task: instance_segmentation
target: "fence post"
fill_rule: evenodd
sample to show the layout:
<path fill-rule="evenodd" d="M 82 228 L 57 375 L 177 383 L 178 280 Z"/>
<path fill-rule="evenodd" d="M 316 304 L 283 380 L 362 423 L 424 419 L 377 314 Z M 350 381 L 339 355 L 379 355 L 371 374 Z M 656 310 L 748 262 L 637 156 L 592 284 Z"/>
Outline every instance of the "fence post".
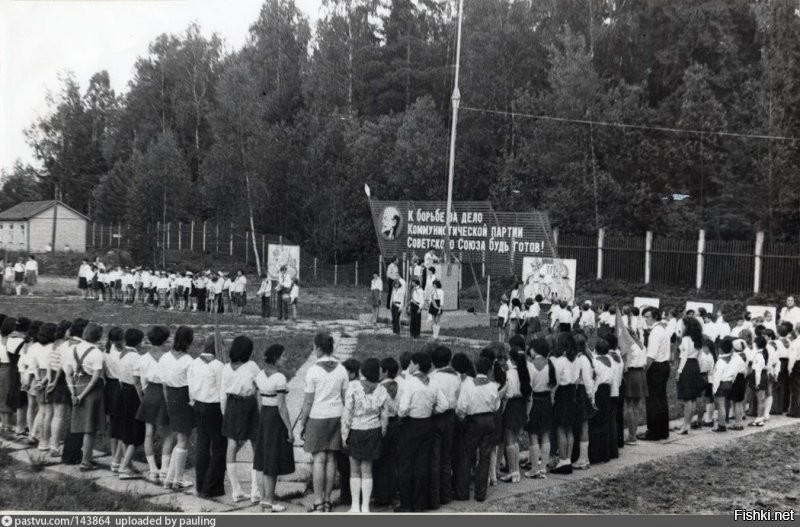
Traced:
<path fill-rule="evenodd" d="M 233 226 L 233 222 L 230 223 L 229 238 L 229 255 L 233 257 Z"/>
<path fill-rule="evenodd" d="M 122 232 L 121 222 L 119 222 L 118 225 L 118 230 L 117 245 L 118 249 L 121 248 L 121 244 Z"/>
<path fill-rule="evenodd" d="M 96 227 L 96 223 L 94 222 L 92 222 L 92 246 L 95 247 L 96 247 L 96 241 L 95 237 Z"/>
<path fill-rule="evenodd" d="M 207 222 L 203 220 L 202 235 L 202 249 L 204 254 L 206 251 L 206 241 L 207 237 L 206 235 L 207 231 L 206 226 L 207 228 Z"/>
<path fill-rule="evenodd" d="M 604 244 L 605 228 L 598 228 L 597 251 L 597 280 L 601 280 L 603 275 L 603 248 Z"/>
<path fill-rule="evenodd" d="M 556 227 L 557 228 L 553 228 L 552 233 L 554 244 L 556 246 L 558 246 L 559 229 Z"/>
<path fill-rule="evenodd" d="M 356 261 L 355 264 L 355 286 L 358 286 L 358 261 Z"/>
<path fill-rule="evenodd" d="M 696 282 L 696 290 L 701 290 L 703 282 L 704 262 L 705 240 L 705 230 L 701 229 L 699 232 L 697 252 L 697 259 Z"/>
<path fill-rule="evenodd" d="M 338 263 L 334 265 L 334 286 L 337 286 L 338 284 Z"/>
<path fill-rule="evenodd" d="M 166 248 L 170 250 L 170 246 L 171 222 L 167 222 L 166 225 Z"/>
<path fill-rule="evenodd" d="M 266 260 L 265 255 L 266 248 L 265 241 L 265 236 L 263 233 L 261 237 L 262 239 L 261 262 L 262 261 L 263 262 L 265 271 L 268 269 Z"/>
<path fill-rule="evenodd" d="M 178 221 L 178 251 L 180 252 L 182 249 L 182 223 Z"/>
<path fill-rule="evenodd" d="M 102 248 L 103 234 L 103 227 L 101 223 L 99 237 L 99 242 L 98 247 Z"/>
<path fill-rule="evenodd" d="M 317 257 L 314 257 L 313 264 L 314 278 L 317 279 Z"/>
<path fill-rule="evenodd" d="M 194 253 L 194 246 L 193 242 L 194 238 L 194 231 L 195 223 L 193 219 L 190 224 L 190 251 Z"/>
<path fill-rule="evenodd" d="M 161 226 L 160 221 L 157 221 L 156 232 L 157 247 L 160 248 L 163 244 L 163 240 L 161 230 Z"/>
<path fill-rule="evenodd" d="M 645 248 L 645 266 L 644 283 L 649 285 L 651 278 L 651 264 L 652 266 L 651 257 L 653 235 L 652 231 L 646 231 Z"/>
<path fill-rule="evenodd" d="M 248 247 L 249 235 L 249 231 L 245 230 L 245 264 L 249 263 L 249 252 Z"/>
<path fill-rule="evenodd" d="M 219 254 L 219 223 L 216 223 L 216 227 L 215 246 L 215 252 Z"/>
<path fill-rule="evenodd" d="M 486 280 L 487 278 L 487 283 L 486 304 L 486 314 L 490 316 L 490 302 L 491 280 L 491 275 L 487 275 Z"/>
<path fill-rule="evenodd" d="M 756 235 L 755 251 L 753 293 L 760 293 L 761 280 L 762 258 L 764 238 L 764 232 L 759 230 Z"/>

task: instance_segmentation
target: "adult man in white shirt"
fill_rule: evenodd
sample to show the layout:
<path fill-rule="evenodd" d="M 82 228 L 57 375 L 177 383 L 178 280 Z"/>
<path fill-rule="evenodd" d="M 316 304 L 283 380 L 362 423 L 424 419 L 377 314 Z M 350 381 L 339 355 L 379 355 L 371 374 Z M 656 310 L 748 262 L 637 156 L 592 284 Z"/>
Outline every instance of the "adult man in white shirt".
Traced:
<path fill-rule="evenodd" d="M 646 432 L 637 436 L 638 439 L 652 441 L 667 439 L 669 435 L 669 410 L 666 390 L 670 372 L 670 360 L 671 356 L 670 337 L 667 332 L 666 326 L 661 320 L 661 314 L 657 308 L 648 307 L 644 311 L 644 320 L 647 328 L 645 332 L 645 345 L 647 349 L 647 358 L 646 375 L 648 390 L 648 396 L 646 400 L 647 428 Z"/>
<path fill-rule="evenodd" d="M 405 304 L 405 282 L 399 277 L 392 282 L 393 286 L 389 295 L 393 331 L 396 335 L 400 335 L 400 317 Z"/>
<path fill-rule="evenodd" d="M 387 295 L 387 310 L 392 308 L 391 296 L 394 289 L 394 284 L 400 277 L 397 257 L 393 257 L 387 267 L 386 273 L 387 287 L 388 292 L 389 290 L 389 295 Z"/>
<path fill-rule="evenodd" d="M 794 297 L 790 296 L 786 300 L 786 305 L 781 309 L 780 316 L 780 321 L 787 321 L 792 323 L 793 327 L 797 326 L 800 322 L 800 307 L 796 306 Z"/>

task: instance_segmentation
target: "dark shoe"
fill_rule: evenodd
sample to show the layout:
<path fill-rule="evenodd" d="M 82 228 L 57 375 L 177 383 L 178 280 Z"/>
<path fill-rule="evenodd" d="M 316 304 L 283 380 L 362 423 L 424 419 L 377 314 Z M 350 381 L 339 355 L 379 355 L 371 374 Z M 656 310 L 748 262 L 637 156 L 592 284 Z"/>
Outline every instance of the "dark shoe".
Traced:
<path fill-rule="evenodd" d="M 703 427 L 713 427 L 713 422 L 708 422 L 704 421 L 702 424 Z"/>
<path fill-rule="evenodd" d="M 724 426 L 717 426 L 717 427 L 712 429 L 712 432 L 727 432 L 727 428 Z"/>
<path fill-rule="evenodd" d="M 702 426 L 700 422 L 694 421 L 696 422 L 691 423 L 690 428 L 696 430 L 702 428 Z"/>
<path fill-rule="evenodd" d="M 657 441 L 661 440 L 648 432 L 644 432 L 646 433 L 637 434 L 637 438 L 638 440 L 647 441 Z"/>
<path fill-rule="evenodd" d="M 567 465 L 558 466 L 550 471 L 553 474 L 572 474 L 573 472 L 573 468 L 571 464 L 567 464 Z"/>

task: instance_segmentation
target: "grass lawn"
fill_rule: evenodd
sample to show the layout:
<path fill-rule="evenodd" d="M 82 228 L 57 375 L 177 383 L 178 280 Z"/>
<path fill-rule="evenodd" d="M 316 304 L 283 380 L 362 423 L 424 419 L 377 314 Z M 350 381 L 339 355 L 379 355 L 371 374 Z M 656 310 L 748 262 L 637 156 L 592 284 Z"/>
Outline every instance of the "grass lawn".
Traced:
<path fill-rule="evenodd" d="M 796 429 L 788 431 L 770 431 L 736 441 L 719 448 L 699 450 L 677 457 L 673 456 L 662 460 L 631 467 L 612 477 L 601 479 L 584 480 L 519 496 L 510 497 L 490 504 L 485 510 L 496 512 L 540 513 L 629 514 L 716 514 L 733 515 L 733 508 L 785 510 L 797 509 L 800 489 L 800 446 Z"/>
<path fill-rule="evenodd" d="M 19 463 L 10 457 L 8 449 L 0 448 L 0 466 L 4 467 L 0 473 L 0 510 L 9 511 L 15 510 L 26 511 L 46 510 L 57 511 L 147 512 L 180 512 L 172 507 L 152 504 L 135 495 L 107 490 L 92 482 L 76 479 L 68 476 L 47 474 L 40 471 L 36 473 L 37 467 Z M 80 488 L 80 492 L 75 492 L 75 488 Z"/>

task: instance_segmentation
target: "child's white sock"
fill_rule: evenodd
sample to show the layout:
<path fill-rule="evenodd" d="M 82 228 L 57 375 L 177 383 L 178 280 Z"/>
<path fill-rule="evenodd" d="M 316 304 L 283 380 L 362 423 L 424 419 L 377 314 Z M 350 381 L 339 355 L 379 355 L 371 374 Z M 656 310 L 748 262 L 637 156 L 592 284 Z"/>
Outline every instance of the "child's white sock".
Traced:
<path fill-rule="evenodd" d="M 263 494 L 263 479 L 260 475 L 255 469 L 251 469 L 251 502 L 260 502 Z"/>
<path fill-rule="evenodd" d="M 369 507 L 373 486 L 373 478 L 363 478 L 361 488 L 362 495 L 361 512 L 369 513 L 370 509 Z"/>
<path fill-rule="evenodd" d="M 171 454 L 162 454 L 161 459 L 161 472 L 162 480 L 166 478 L 170 466 L 171 460 Z"/>
<path fill-rule="evenodd" d="M 361 482 L 362 482 L 361 478 L 349 478 L 352 501 L 351 507 L 349 512 L 356 513 L 361 512 L 360 505 Z"/>
<path fill-rule="evenodd" d="M 168 468 L 165 476 L 163 480 L 165 486 L 175 482 L 176 466 L 177 459 L 178 455 L 177 454 L 169 456 Z"/>
<path fill-rule="evenodd" d="M 148 464 L 149 470 L 151 474 L 154 474 L 159 472 L 155 459 L 155 455 L 147 455 L 146 458 Z"/>
<path fill-rule="evenodd" d="M 230 481 L 232 489 L 232 493 L 234 497 L 242 496 L 243 492 L 242 491 L 241 484 L 238 479 L 236 475 L 236 462 L 230 462 L 226 464 L 226 471 Z"/>
<path fill-rule="evenodd" d="M 182 484 L 184 476 L 186 463 L 188 455 L 188 450 L 181 448 L 176 448 L 173 455 L 175 469 L 174 474 L 174 483 Z"/>
<path fill-rule="evenodd" d="M 588 459 L 588 449 L 589 441 L 581 441 L 579 445 L 579 455 L 578 464 L 588 464 L 589 460 Z"/>

